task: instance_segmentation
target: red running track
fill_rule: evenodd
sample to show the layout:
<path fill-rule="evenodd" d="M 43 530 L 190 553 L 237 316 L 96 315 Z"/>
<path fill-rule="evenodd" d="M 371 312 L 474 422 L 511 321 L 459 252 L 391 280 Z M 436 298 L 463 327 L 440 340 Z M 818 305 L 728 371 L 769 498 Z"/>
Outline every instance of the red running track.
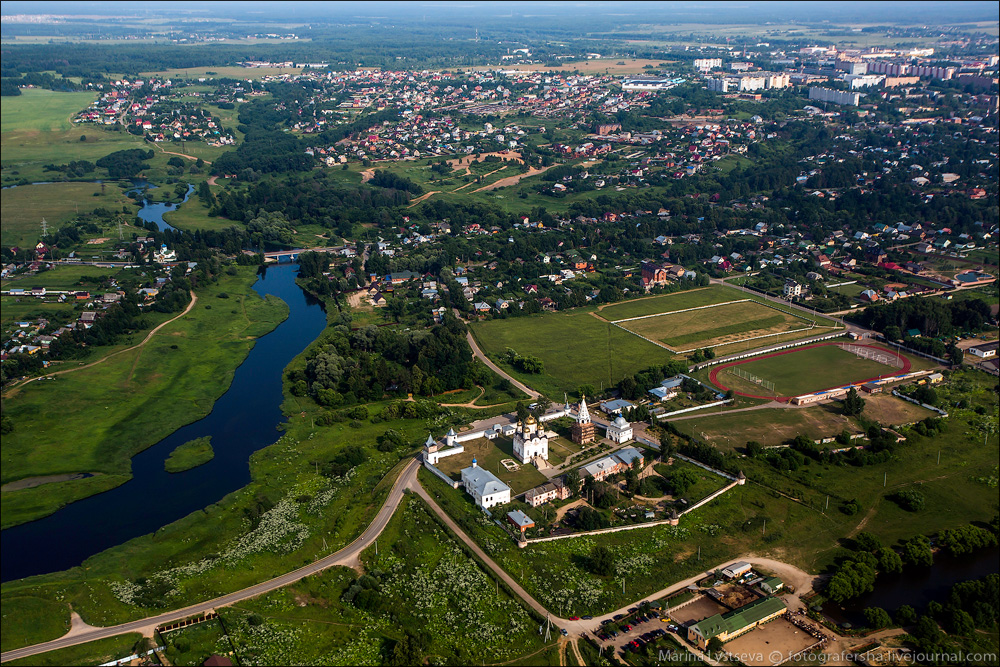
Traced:
<path fill-rule="evenodd" d="M 832 345 L 841 346 L 841 343 L 826 342 L 779 351 L 769 354 L 757 356 L 724 364 L 713 369 L 710 373 L 709 378 L 712 383 L 724 391 L 731 390 L 719 381 L 718 374 L 725 369 L 730 367 L 744 364 L 759 360 L 793 353 L 817 347 Z M 912 364 L 907 357 L 889 349 L 877 345 L 865 344 L 857 347 L 866 347 L 883 351 L 903 359 L 903 365 L 897 373 L 905 373 L 910 371 Z M 792 397 L 784 396 L 780 397 L 753 395 L 733 390 L 736 395 L 758 399 L 773 400 L 784 403 L 789 401 Z M 880 378 L 874 377 L 865 380 L 857 381 L 850 384 L 860 385 Z M 826 391 L 846 385 L 838 385 L 825 389 L 819 389 L 815 391 Z"/>

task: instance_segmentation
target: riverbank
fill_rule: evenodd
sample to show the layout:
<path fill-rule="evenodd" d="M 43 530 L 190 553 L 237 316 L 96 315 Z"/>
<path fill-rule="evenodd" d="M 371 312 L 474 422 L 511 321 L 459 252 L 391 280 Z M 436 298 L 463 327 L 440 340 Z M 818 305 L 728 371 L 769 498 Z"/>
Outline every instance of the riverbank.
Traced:
<path fill-rule="evenodd" d="M 256 279 L 254 267 L 239 267 L 234 275 L 222 274 L 217 283 L 206 285 L 197 290 L 204 305 L 165 327 L 144 346 L 127 351 L 93 367 L 60 376 L 56 380 L 30 383 L 5 401 L 4 412 L 14 423 L 14 431 L 3 436 L 1 481 L 6 484 L 27 478 L 87 472 L 104 474 L 91 477 L 2 492 L 1 525 L 6 528 L 45 516 L 72 502 L 124 483 L 131 477 L 131 457 L 184 425 L 207 415 L 258 338 L 274 329 L 287 315 L 287 307 L 276 298 L 262 299 L 250 288 Z"/>

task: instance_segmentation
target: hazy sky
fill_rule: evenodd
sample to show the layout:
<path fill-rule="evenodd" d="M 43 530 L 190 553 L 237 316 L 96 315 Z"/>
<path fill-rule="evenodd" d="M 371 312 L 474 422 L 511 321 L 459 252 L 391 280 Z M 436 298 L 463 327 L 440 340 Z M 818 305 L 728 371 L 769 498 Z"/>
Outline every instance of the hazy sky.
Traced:
<path fill-rule="evenodd" d="M 14 0 L 2 2 L 2 14 L 53 14 L 135 16 L 151 14 L 169 16 L 211 16 L 268 19 L 316 20 L 361 17 L 433 18 L 437 16 L 460 17 L 555 14 L 592 15 L 613 15 L 640 20 L 661 19 L 689 22 L 754 22 L 772 20 L 825 21 L 838 22 L 853 21 L 954 23 L 964 21 L 997 21 L 997 3 L 989 1 L 893 2 L 852 1 L 836 2 L 710 2 L 582 2 L 570 0 L 565 2 L 427 1 L 304 2 L 284 0 L 280 2 L 253 0 L 237 2 L 199 2 L 186 0 L 142 2 L 108 2 L 59 0 L 42 2 Z"/>

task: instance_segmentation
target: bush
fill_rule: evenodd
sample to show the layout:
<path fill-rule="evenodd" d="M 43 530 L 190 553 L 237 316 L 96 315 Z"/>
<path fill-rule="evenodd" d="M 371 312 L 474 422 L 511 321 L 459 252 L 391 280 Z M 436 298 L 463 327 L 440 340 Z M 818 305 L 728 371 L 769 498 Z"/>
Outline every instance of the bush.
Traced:
<path fill-rule="evenodd" d="M 925 496 L 920 492 L 913 490 L 901 490 L 888 495 L 887 498 L 893 501 L 901 508 L 907 511 L 914 512 L 922 510 L 925 505 Z"/>

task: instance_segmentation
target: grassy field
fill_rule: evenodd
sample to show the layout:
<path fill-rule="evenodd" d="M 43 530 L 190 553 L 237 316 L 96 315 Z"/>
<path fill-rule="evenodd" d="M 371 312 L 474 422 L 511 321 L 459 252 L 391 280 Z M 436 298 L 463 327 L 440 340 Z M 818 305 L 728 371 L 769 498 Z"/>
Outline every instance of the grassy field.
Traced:
<path fill-rule="evenodd" d="M 120 210 L 123 205 L 132 202 L 124 196 L 120 187 L 113 183 L 106 184 L 103 193 L 100 183 L 65 182 L 22 186 L 4 189 L 0 206 L 2 221 L 0 228 L 0 241 L 3 245 L 24 247 L 33 245 L 40 240 L 42 231 L 41 220 L 45 218 L 50 234 L 72 220 L 81 212 L 88 213 L 98 207 Z"/>
<path fill-rule="evenodd" d="M 804 435 L 815 440 L 835 436 L 846 430 L 852 434 L 864 432 L 857 420 L 843 416 L 840 403 L 831 402 L 799 409 L 771 408 L 732 414 L 719 414 L 671 422 L 680 431 L 714 444 L 723 450 L 741 447 L 749 440 L 754 440 L 766 446 L 778 445 L 799 435 Z M 866 395 L 865 417 L 886 425 L 898 425 L 917 421 L 936 415 L 928 410 L 889 395 Z"/>
<path fill-rule="evenodd" d="M 672 422 L 679 431 L 716 445 L 721 449 L 743 448 L 747 441 L 756 441 L 766 446 L 778 445 L 799 435 L 804 435 L 813 439 L 836 436 L 846 429 L 852 434 L 863 431 L 855 420 L 843 416 L 839 403 L 829 403 L 821 405 L 798 409 L 770 408 L 731 414 L 722 414 Z M 927 417 L 931 413 L 924 411 Z"/>
<path fill-rule="evenodd" d="M 141 638 L 140 633 L 131 633 L 100 640 L 4 663 L 8 665 L 32 667 L 58 667 L 66 665 L 99 665 L 134 654 L 134 648 Z"/>
<path fill-rule="evenodd" d="M 222 217 L 213 218 L 208 215 L 208 210 L 197 196 L 191 196 L 187 202 L 179 204 L 175 210 L 166 212 L 163 216 L 164 221 L 177 228 L 185 231 L 204 230 L 221 230 L 239 224 Z"/>
<path fill-rule="evenodd" d="M 249 266 L 234 276 L 223 275 L 218 283 L 199 290 L 201 299 L 212 301 L 217 293 L 229 292 L 233 311 L 197 307 L 188 315 L 165 328 L 144 347 L 117 355 L 97 366 L 61 376 L 52 381 L 31 383 L 10 393 L 5 399 L 4 411 L 15 423 L 15 432 L 5 435 L 2 446 L 2 482 L 43 475 L 79 472 L 103 472 L 120 479 L 129 473 L 131 456 L 185 424 L 204 416 L 229 384 L 234 370 L 253 346 L 253 339 L 270 331 L 286 316 L 287 308 L 274 297 L 262 301 L 250 288 L 256 276 Z M 33 489 L 3 493 L 2 513 L 4 527 L 40 516 L 35 511 L 51 484 Z M 92 494 L 97 483 L 92 479 L 62 484 L 80 489 L 80 497 Z M 77 434 L 71 443 L 64 438 L 67 431 Z M 106 406 L 97 419 L 94 406 Z"/>
<path fill-rule="evenodd" d="M 95 279 L 106 276 L 114 276 L 118 270 L 88 265 L 57 265 L 47 270 L 28 276 L 22 277 L 18 276 L 13 279 L 5 279 L 0 284 L 4 290 L 14 287 L 42 286 L 50 290 L 76 290 L 93 291 L 100 288 L 92 284 L 81 286 L 76 284 L 83 278 Z"/>
<path fill-rule="evenodd" d="M 660 341 L 678 351 L 724 343 L 735 343 L 747 338 L 791 331 L 809 325 L 803 320 L 751 301 L 720 305 L 711 308 L 645 318 L 622 323 L 623 327 L 647 338 Z"/>
<path fill-rule="evenodd" d="M 207 436 L 193 440 L 180 445 L 172 451 L 164 463 L 165 470 L 170 473 L 176 473 L 186 471 L 206 463 L 214 458 L 214 451 L 210 442 L 211 438 Z"/>
<path fill-rule="evenodd" d="M 511 488 L 513 496 L 546 482 L 547 478 L 532 465 L 519 464 L 519 470 L 511 472 L 499 463 L 505 459 L 514 459 L 511 439 L 499 437 L 495 440 L 477 439 L 464 443 L 465 452 L 441 459 L 437 466 L 441 471 L 457 480 L 461 478 L 460 471 L 470 466 L 473 458 L 477 459 L 478 466 L 494 474 Z"/>
<path fill-rule="evenodd" d="M 252 79 L 258 80 L 265 76 L 271 76 L 281 74 L 297 74 L 301 72 L 301 68 L 290 67 L 286 68 L 247 68 L 235 66 L 210 66 L 208 67 L 198 67 L 160 70 L 141 73 L 142 76 L 178 79 L 195 79 L 204 77 L 211 78 L 232 78 L 245 80 Z"/>
<path fill-rule="evenodd" d="M 71 119 L 76 113 L 89 106 L 97 97 L 96 92 L 58 92 L 41 89 L 23 89 L 21 95 L 7 98 L 0 109 L 0 132 L 21 131 L 51 132 L 71 129 L 73 125 Z"/>
<path fill-rule="evenodd" d="M 50 600 L 31 597 L 17 600 L 18 618 L 17 624 L 5 611 L 2 615 L 2 622 L 0 636 L 0 650 L 6 651 L 12 648 L 34 644 L 65 633 L 70 629 L 67 613 L 68 609 L 67 604 Z"/>
<path fill-rule="evenodd" d="M 592 315 L 592 309 L 575 309 L 570 311 L 475 323 L 470 328 L 484 352 L 496 362 L 508 346 L 521 354 L 530 354 L 542 360 L 544 368 L 543 374 L 533 375 L 521 373 L 509 367 L 504 369 L 530 387 L 559 400 L 565 392 L 576 392 L 579 385 L 609 386 L 629 375 L 653 365 L 666 363 L 673 357 L 668 351 L 641 339 Z"/>
<path fill-rule="evenodd" d="M 738 369 L 774 383 L 774 391 L 779 396 L 795 396 L 899 372 L 896 368 L 858 357 L 836 345 L 831 344 L 796 350 L 788 354 L 756 359 L 719 372 L 718 382 L 737 391 L 757 395 L 769 393 L 763 388 L 735 376 L 730 370 Z"/>
<path fill-rule="evenodd" d="M 647 297 L 621 303 L 600 307 L 597 312 L 602 318 L 612 321 L 628 318 L 674 312 L 674 311 L 734 301 L 747 298 L 745 294 L 739 291 L 718 286 L 713 286 L 684 291 L 672 294 Z"/>

